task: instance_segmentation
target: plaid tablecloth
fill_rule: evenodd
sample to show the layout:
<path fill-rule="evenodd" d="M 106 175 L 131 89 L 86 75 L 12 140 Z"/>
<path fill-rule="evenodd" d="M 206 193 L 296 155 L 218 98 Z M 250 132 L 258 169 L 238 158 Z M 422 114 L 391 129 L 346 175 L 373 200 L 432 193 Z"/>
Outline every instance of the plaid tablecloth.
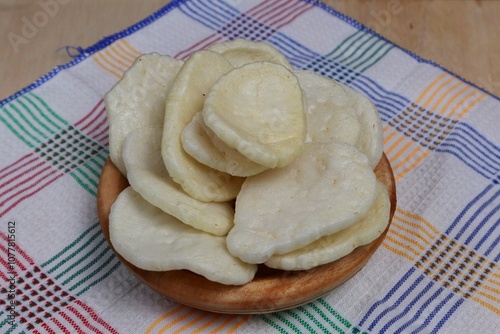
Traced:
<path fill-rule="evenodd" d="M 0 331 L 4 333 L 94 333 L 220 332 L 255 333 L 259 332 L 420 333 L 491 333 L 500 331 L 500 184 L 500 103 L 498 98 L 468 83 L 446 70 L 396 46 L 354 21 L 315 1 L 241 1 L 191 0 L 175 1 L 138 24 L 101 41 L 84 51 L 70 63 L 57 68 L 21 91 L 0 103 L 0 269 Z M 296 68 L 314 70 L 348 85 L 368 95 L 377 106 L 384 123 L 385 151 L 393 166 L 398 187 L 398 208 L 385 241 L 365 267 L 353 278 L 331 293 L 302 307 L 271 314 L 246 316 L 213 314 L 177 304 L 162 297 L 140 282 L 113 255 L 100 229 L 96 211 L 96 191 L 101 170 L 108 155 L 108 128 L 102 96 L 119 78 L 138 55 L 154 51 L 185 59 L 195 50 L 236 37 L 268 41 L 282 51 Z"/>

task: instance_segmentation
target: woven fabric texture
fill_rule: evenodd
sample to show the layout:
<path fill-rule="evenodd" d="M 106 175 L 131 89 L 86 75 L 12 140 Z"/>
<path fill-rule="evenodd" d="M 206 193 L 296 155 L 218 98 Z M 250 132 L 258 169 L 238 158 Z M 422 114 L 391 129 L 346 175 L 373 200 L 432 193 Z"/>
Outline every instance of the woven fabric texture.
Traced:
<path fill-rule="evenodd" d="M 229 333 L 494 333 L 500 328 L 500 123 L 498 98 L 472 85 L 439 66 L 402 49 L 349 18 L 315 1 L 285 0 L 272 1 L 191 0 L 173 2 L 141 22 L 86 49 L 70 63 L 57 68 L 20 92 L 0 102 L 0 252 L 0 331 L 6 333 L 161 333 L 200 332 Z M 398 192 L 398 207 L 386 239 L 365 267 L 350 280 L 326 296 L 295 309 L 262 315 L 221 315 L 190 308 L 165 299 L 144 285 L 124 267 L 111 251 L 100 229 L 96 209 L 96 195 L 100 173 L 108 156 L 108 127 L 103 97 L 140 53 L 158 52 L 184 60 L 193 52 L 209 45 L 238 37 L 269 42 L 286 55 L 295 68 L 312 70 L 339 81 L 365 94 L 376 104 L 384 124 L 384 149 L 394 169 Z"/>

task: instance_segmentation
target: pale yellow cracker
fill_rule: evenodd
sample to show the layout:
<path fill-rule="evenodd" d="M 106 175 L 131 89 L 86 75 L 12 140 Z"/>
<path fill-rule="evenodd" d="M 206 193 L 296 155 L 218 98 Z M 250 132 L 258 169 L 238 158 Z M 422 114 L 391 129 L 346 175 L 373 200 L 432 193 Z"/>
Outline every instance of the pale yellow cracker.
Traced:
<path fill-rule="evenodd" d="M 126 172 L 122 157 L 122 149 L 125 138 L 132 130 L 147 126 L 156 126 L 163 124 L 165 111 L 165 99 L 176 76 L 183 62 L 174 58 L 156 53 L 150 53 L 138 57 L 132 65 L 124 74 L 121 80 L 117 82 L 105 96 L 104 99 L 109 126 L 109 144 L 110 158 L 118 169 L 126 176 Z"/>
<path fill-rule="evenodd" d="M 270 267 L 285 270 L 307 270 L 317 266 L 335 261 L 349 254 L 357 247 L 368 244 L 380 236 L 384 231 L 389 223 L 390 209 L 390 200 L 386 188 L 383 184 L 377 183 L 377 196 L 375 201 L 368 213 L 361 220 L 350 226 L 338 232 L 323 237 L 304 247 L 289 253 L 278 255 L 274 255 L 264 263 Z"/>
<path fill-rule="evenodd" d="M 228 249 L 232 254 L 249 263 L 261 263 L 267 261 L 273 254 L 284 254 L 303 247 L 320 238 L 351 226 L 365 216 L 375 199 L 376 193 L 376 177 L 365 154 L 347 143 L 307 143 L 304 153 L 291 164 L 283 168 L 270 170 L 246 179 L 237 198 L 235 212 L 235 225 L 227 237 Z"/>
<path fill-rule="evenodd" d="M 133 131 L 127 136 L 123 149 L 123 159 L 128 173 L 127 177 L 131 186 L 147 201 L 183 222 L 198 229 L 217 235 L 226 235 L 233 225 L 234 211 L 229 203 L 213 202 L 203 202 L 193 198 L 184 192 L 178 184 L 171 179 L 166 169 L 161 156 L 161 148 L 162 128 L 141 128 Z"/>
<path fill-rule="evenodd" d="M 372 169 L 377 165 L 382 155 L 383 143 L 382 123 L 375 105 L 364 95 L 340 83 L 311 71 L 300 71 L 294 71 L 304 92 L 307 107 L 306 111 L 308 132 L 307 137 L 307 142 L 319 142 L 338 141 L 348 143 L 355 146 L 369 156 Z"/>
<path fill-rule="evenodd" d="M 243 179 L 218 171 L 200 163 L 184 151 L 181 140 L 182 131 L 191 121 L 195 114 L 202 109 L 206 96 L 214 83 L 224 74 L 232 69 L 232 65 L 223 57 L 219 54 L 211 51 L 199 51 L 192 54 L 181 68 L 173 84 L 166 101 L 162 143 L 162 157 L 169 173 L 173 180 L 181 185 L 184 191 L 194 198 L 203 201 L 227 201 L 235 198 L 241 186 Z"/>
<path fill-rule="evenodd" d="M 307 128 L 301 89 L 298 81 L 294 74 L 284 66 L 266 62 L 254 62 L 234 69 L 218 79 L 207 96 L 202 112 L 205 124 L 228 146 L 236 149 L 247 158 L 259 164 L 272 168 L 285 166 L 293 161 L 303 150 Z"/>
<path fill-rule="evenodd" d="M 152 271 L 165 271 L 186 269 L 203 276 L 212 281 L 230 285 L 239 285 L 251 282 L 257 270 L 257 266 L 245 263 L 234 257 L 228 252 L 225 243 L 225 237 L 213 235 L 196 229 L 181 222 L 149 203 L 129 186 L 118 197 L 111 209 L 109 220 L 109 232 L 111 242 L 115 250 L 129 262 L 139 268 Z"/>

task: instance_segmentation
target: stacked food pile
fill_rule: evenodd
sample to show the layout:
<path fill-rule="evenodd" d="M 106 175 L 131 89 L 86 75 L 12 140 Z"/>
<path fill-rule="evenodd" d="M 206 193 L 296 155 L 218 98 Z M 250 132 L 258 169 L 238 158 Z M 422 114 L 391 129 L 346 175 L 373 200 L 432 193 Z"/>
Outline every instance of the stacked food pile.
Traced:
<path fill-rule="evenodd" d="M 259 264 L 283 270 L 305 270 L 337 260 L 380 236 L 388 225 L 391 205 L 386 187 L 377 180 L 374 170 L 382 156 L 382 127 L 376 108 L 365 96 L 339 83 L 313 72 L 293 69 L 286 57 L 269 44 L 238 39 L 195 52 L 185 61 L 154 53 L 139 57 L 121 79 L 106 95 L 105 100 L 110 130 L 110 158 L 131 184 L 118 197 L 112 207 L 109 219 L 110 240 L 116 251 L 136 267 L 152 271 L 186 269 L 223 284 L 242 285 L 253 280 Z"/>

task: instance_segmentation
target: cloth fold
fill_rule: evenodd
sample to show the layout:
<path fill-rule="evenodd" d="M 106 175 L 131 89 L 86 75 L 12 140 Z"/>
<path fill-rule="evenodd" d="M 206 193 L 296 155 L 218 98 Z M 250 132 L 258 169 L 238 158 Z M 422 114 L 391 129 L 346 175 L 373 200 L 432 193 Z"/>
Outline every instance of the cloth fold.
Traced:
<path fill-rule="evenodd" d="M 93 332 L 112 333 L 201 332 L 392 333 L 493 333 L 500 327 L 500 138 L 499 99 L 435 64 L 402 49 L 351 19 L 316 1 L 210 0 L 183 0 L 173 2 L 139 23 L 84 50 L 72 62 L 58 68 L 12 96 L 0 102 L 0 199 L 1 243 L 0 288 L 4 297 L 0 302 L 0 330 L 7 333 L 40 332 Z M 376 104 L 384 124 L 384 149 L 394 170 L 398 191 L 398 207 L 386 239 L 365 267 L 351 279 L 331 293 L 298 308 L 264 315 L 219 315 L 195 309 L 167 300 L 144 285 L 122 265 L 109 248 L 99 227 L 96 208 L 96 193 L 101 170 L 108 155 L 108 129 L 103 96 L 141 53 L 157 52 L 185 60 L 193 52 L 214 43 L 239 37 L 267 41 L 284 53 L 295 68 L 312 70 L 339 81 L 365 94 Z"/>

